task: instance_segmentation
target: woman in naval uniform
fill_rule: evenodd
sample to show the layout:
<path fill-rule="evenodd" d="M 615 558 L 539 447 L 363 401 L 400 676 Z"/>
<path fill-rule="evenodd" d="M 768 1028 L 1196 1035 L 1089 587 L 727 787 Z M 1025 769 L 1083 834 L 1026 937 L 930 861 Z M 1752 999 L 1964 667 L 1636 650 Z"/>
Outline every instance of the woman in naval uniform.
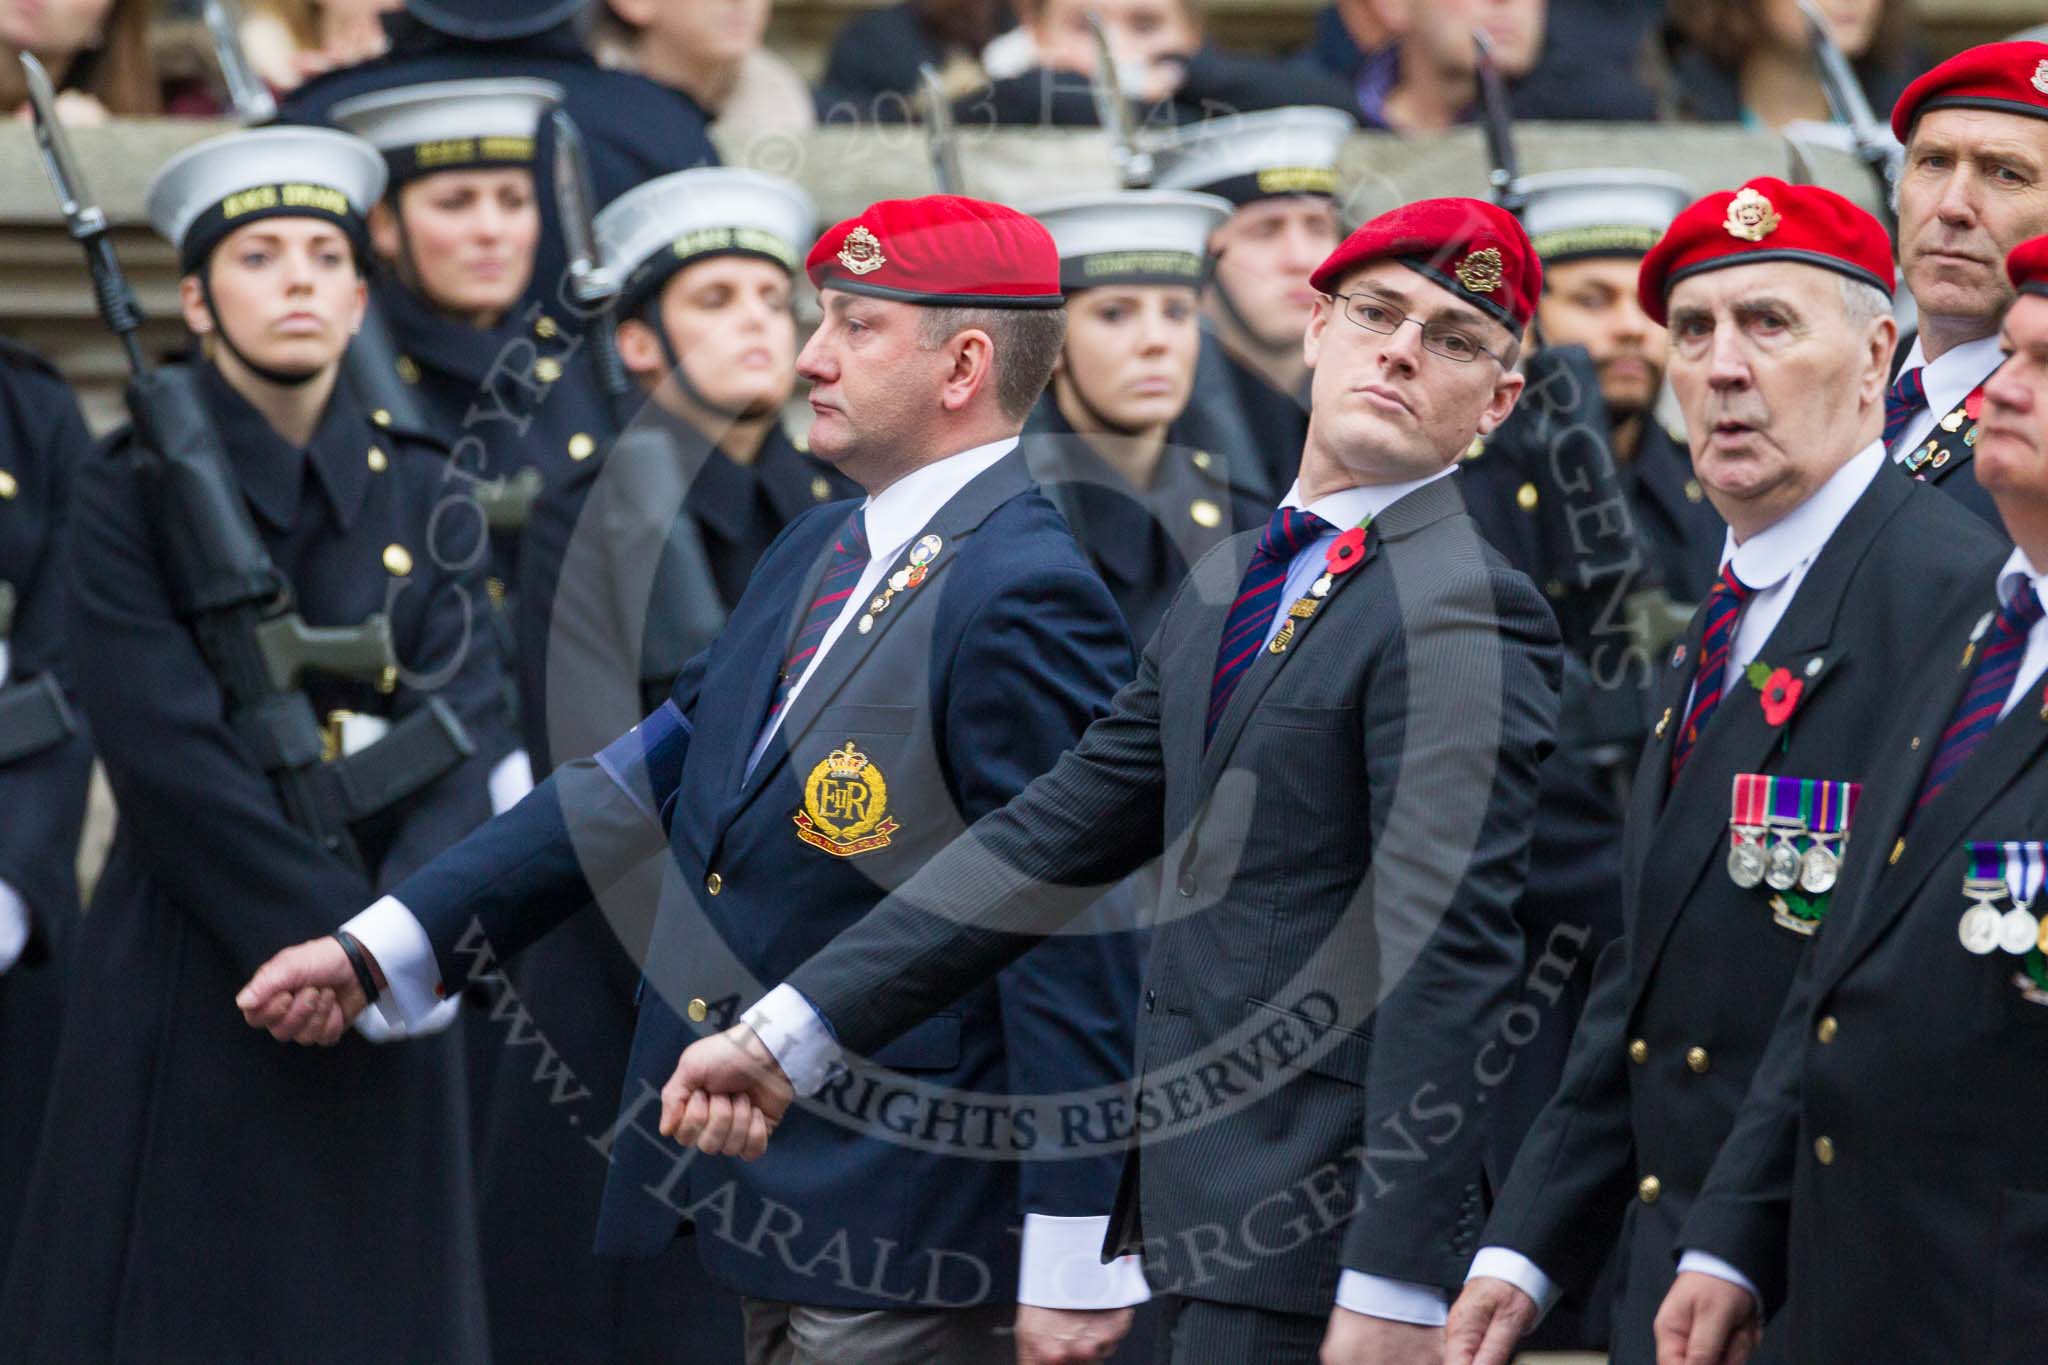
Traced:
<path fill-rule="evenodd" d="M 1213 546 L 1239 530 L 1264 524 L 1271 508 L 1234 484 L 1230 472 L 1257 452 L 1215 449 L 1205 442 L 1198 409 L 1191 407 L 1201 342 L 1200 293 L 1208 268 L 1204 243 L 1230 213 L 1230 204 L 1215 196 L 1167 191 L 1134 191 L 1061 200 L 1032 210 L 1055 239 L 1068 311 L 1067 340 L 1048 389 L 1027 422 L 1024 447 L 1034 475 L 1061 511 L 1120 605 L 1135 641 L 1148 640 L 1190 566 Z"/>
<path fill-rule="evenodd" d="M 149 221 L 180 251 L 182 315 L 197 341 L 196 383 L 219 437 L 228 479 L 306 623 L 341 628 L 386 613 L 398 666 L 365 677 L 307 673 L 300 686 L 343 754 L 438 700 L 457 715 L 471 742 L 412 795 L 351 827 L 365 874 L 293 823 L 172 594 L 163 556 L 170 529 L 141 472 L 137 437 L 124 432 L 79 472 L 74 509 L 72 675 L 121 811 L 116 841 L 79 932 L 57 1066 L 23 1226 L 35 1254 L 15 1258 L 0 1304 L 0 1357 L 12 1362 L 485 1360 L 486 1350 L 461 1066 L 448 1036 L 379 1047 L 374 1020 L 330 1050 L 283 1048 L 249 1033 L 232 1008 L 237 985 L 281 944 L 322 932 L 487 817 L 486 764 L 506 746 L 499 725 L 500 664 L 475 615 L 484 590 L 479 534 L 436 516 L 446 453 L 377 424 L 337 382 L 341 357 L 364 306 L 365 213 L 383 188 L 384 166 L 372 147 L 332 130 L 266 129 L 213 138 L 171 159 L 147 191 Z"/>

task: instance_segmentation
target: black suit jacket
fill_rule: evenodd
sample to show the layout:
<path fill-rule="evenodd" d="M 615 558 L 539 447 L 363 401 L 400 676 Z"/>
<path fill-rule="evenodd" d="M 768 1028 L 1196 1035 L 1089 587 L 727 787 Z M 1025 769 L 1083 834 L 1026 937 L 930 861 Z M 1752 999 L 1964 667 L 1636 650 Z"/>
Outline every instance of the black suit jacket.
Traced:
<path fill-rule="evenodd" d="M 1374 522 L 1364 562 L 1338 578 L 1324 606 L 1285 653 L 1257 655 L 1205 749 L 1203 735 L 1218 642 L 1257 534 L 1237 536 L 1199 562 L 1115 706 L 1051 772 L 937 858 L 883 907 L 790 977 L 854 1051 L 876 1048 L 1070 918 L 1097 887 L 1164 853 L 1164 878 L 1141 1012 L 1138 1091 L 1076 1117 L 1088 1137 L 1129 1143 L 1107 1254 L 1141 1248 L 1156 1289 L 1279 1311 L 1327 1314 L 1341 1267 L 1449 1288 L 1461 1278 L 1478 1226 L 1487 1113 L 1473 1063 L 1514 990 L 1523 956 L 1513 910 L 1523 876 L 1537 768 L 1554 734 L 1558 664 L 1555 625 L 1533 586 L 1482 545 L 1451 480 L 1438 480 L 1392 504 Z"/>
<path fill-rule="evenodd" d="M 1931 803 L 1906 825 L 1926 768 L 1969 677 L 1964 646 L 1995 601 L 1988 572 L 1965 598 L 1942 604 L 1943 638 L 1920 654 L 1891 723 L 1873 749 L 1891 780 L 1868 796 L 1837 898 L 1843 918 L 1820 942 L 1783 1013 L 1743 1111 L 1681 1235 L 1682 1244 L 1722 1256 L 1756 1281 L 1801 1365 L 1888 1360 L 1953 1360 L 1992 1365 L 2039 1361 L 2048 1323 L 2048 1092 L 2039 1081 L 2048 1060 L 2048 1007 L 2025 999 L 2016 978 L 2023 960 L 2000 951 L 1973 957 L 1958 942 L 1968 841 L 2040 840 L 2048 814 L 2048 722 L 2038 679 Z"/>
<path fill-rule="evenodd" d="M 1596 1276 L 1617 1234 L 1624 1238 L 1625 1264 L 1613 1343 L 1617 1361 L 1649 1361 L 1655 1352 L 1649 1327 L 1672 1277 L 1676 1233 L 1734 1116 L 1810 938 L 1777 922 L 1770 888 L 1739 889 L 1725 870 L 1733 777 L 1744 772 L 1882 784 L 1889 775 L 1867 744 L 1872 726 L 1897 694 L 1896 662 L 1929 647 L 1947 625 L 1927 604 L 1955 596 L 2001 561 L 2005 550 L 1971 516 L 1946 498 L 1881 468 L 1814 562 L 1757 659 L 1790 669 L 1805 690 L 1783 726 L 1770 725 L 1755 689 L 1738 679 L 1712 718 L 1676 783 L 1669 778 L 1672 750 L 1699 658 L 1703 611 L 1659 673 L 1659 724 L 1639 766 L 1623 838 L 1623 938 L 1604 953 L 1560 1089 L 1531 1130 L 1487 1228 L 1487 1242 L 1519 1250 L 1562 1285 L 1582 1289 Z M 1865 842 L 1859 819 L 1849 841 Z"/>

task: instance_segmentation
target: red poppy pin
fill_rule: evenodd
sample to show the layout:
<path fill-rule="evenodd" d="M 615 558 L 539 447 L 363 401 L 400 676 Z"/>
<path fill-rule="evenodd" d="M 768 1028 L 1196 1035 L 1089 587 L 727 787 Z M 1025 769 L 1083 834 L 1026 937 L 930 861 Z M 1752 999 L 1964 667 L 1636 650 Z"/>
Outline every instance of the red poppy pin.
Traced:
<path fill-rule="evenodd" d="M 1773 668 L 1762 661 L 1750 664 L 1745 673 L 1746 678 L 1759 693 L 1761 709 L 1768 724 L 1774 728 L 1783 726 L 1793 713 L 1803 693 L 1804 683 L 1784 667 Z"/>
<path fill-rule="evenodd" d="M 1331 543 L 1326 552 L 1326 571 L 1332 575 L 1341 574 L 1355 567 L 1363 559 L 1366 543 L 1366 529 L 1362 526 L 1354 526 L 1344 531 Z"/>
<path fill-rule="evenodd" d="M 1984 387 L 1980 385 L 1966 396 L 1963 407 L 1966 418 L 1973 422 L 1980 420 L 1984 399 Z"/>

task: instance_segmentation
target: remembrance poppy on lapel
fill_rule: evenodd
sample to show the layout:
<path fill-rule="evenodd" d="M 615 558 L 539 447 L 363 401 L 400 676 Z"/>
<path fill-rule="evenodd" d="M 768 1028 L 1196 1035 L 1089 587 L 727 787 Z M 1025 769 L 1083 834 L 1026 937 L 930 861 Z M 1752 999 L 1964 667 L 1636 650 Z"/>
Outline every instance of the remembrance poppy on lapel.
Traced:
<path fill-rule="evenodd" d="M 1760 663 L 1753 663 L 1745 675 L 1760 694 L 1760 704 L 1767 723 L 1773 727 L 1780 727 L 1790 718 L 1802 695 L 1804 684 L 1785 667 L 1770 668 Z"/>
<path fill-rule="evenodd" d="M 1348 571 L 1363 559 L 1367 530 L 1362 526 L 1354 526 L 1341 533 L 1326 550 L 1326 571 L 1333 575 Z"/>

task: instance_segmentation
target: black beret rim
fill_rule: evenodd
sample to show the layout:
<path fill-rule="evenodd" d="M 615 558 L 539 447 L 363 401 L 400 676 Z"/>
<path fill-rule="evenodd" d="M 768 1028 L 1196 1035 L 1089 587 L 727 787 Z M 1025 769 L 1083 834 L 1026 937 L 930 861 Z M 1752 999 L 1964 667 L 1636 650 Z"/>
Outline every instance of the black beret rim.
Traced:
<path fill-rule="evenodd" d="M 1029 309 L 1051 309 L 1065 306 L 1065 295 L 1057 293 L 1045 295 L 952 294 L 909 290 L 851 279 L 835 273 L 827 273 L 825 277 L 814 282 L 820 291 L 827 288 L 889 300 L 927 306 L 948 307 L 983 307 Z"/>
<path fill-rule="evenodd" d="M 1420 257 L 1401 255 L 1382 258 L 1392 259 L 1436 283 L 1460 299 L 1471 303 L 1519 336 L 1526 324 L 1526 320 L 1519 320 L 1504 306 L 1485 296 L 1467 290 L 1452 277 L 1444 274 Z M 1363 265 L 1369 262 L 1362 260 L 1355 264 Z"/>
<path fill-rule="evenodd" d="M 1937 95 L 1924 100 L 1914 111 L 1908 125 L 1908 135 L 1926 113 L 1945 108 L 1971 108 L 2048 119 L 2048 105 L 1984 96 L 1958 95 Z"/>
<path fill-rule="evenodd" d="M 2040 279 L 2034 279 L 2017 287 L 2019 293 L 2048 298 L 2048 280 Z"/>
<path fill-rule="evenodd" d="M 1739 252 L 1693 263 L 1667 273 L 1661 284 L 1660 295 L 1667 307 L 1671 290 L 1679 281 L 1714 270 L 1749 264 L 1781 261 L 1820 267 L 1871 285 L 1890 298 L 1894 290 L 1873 273 L 1841 258 L 1822 253 L 1791 249 L 1776 249 L 1756 252 Z"/>

